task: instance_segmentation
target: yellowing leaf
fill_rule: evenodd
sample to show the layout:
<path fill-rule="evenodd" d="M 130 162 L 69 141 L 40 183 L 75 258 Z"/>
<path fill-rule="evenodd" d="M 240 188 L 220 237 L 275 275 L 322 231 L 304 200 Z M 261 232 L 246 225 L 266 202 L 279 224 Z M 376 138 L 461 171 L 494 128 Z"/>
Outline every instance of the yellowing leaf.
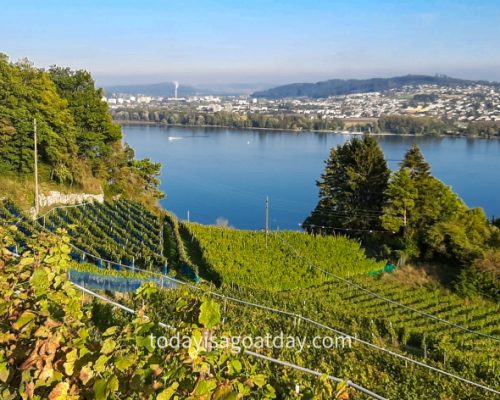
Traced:
<path fill-rule="evenodd" d="M 216 382 L 213 380 L 199 380 L 195 388 L 194 393 L 195 395 L 200 396 L 205 396 L 207 395 L 214 390 L 217 386 Z"/>
<path fill-rule="evenodd" d="M 0 381 L 5 382 L 3 383 L 7 382 L 9 375 L 9 371 L 8 364 L 5 362 L 1 363 L 0 364 Z"/>
<path fill-rule="evenodd" d="M 104 338 L 105 337 L 110 336 L 115 334 L 117 330 L 118 327 L 117 326 L 113 326 L 109 328 L 103 333 Z"/>
<path fill-rule="evenodd" d="M 69 388 L 69 384 L 66 382 L 59 382 L 53 389 L 48 396 L 49 400 L 66 400 Z"/>
<path fill-rule="evenodd" d="M 94 367 L 95 372 L 100 373 L 104 371 L 106 366 L 106 364 L 109 358 L 107 356 L 103 355 L 101 355 L 96 361 Z"/>
<path fill-rule="evenodd" d="M 265 385 L 266 381 L 266 376 L 261 374 L 251 375 L 250 379 L 252 382 L 253 383 L 259 387 L 263 387 Z"/>
<path fill-rule="evenodd" d="M 127 355 L 119 358 L 115 361 L 115 365 L 118 370 L 122 372 L 123 372 L 133 365 L 135 361 L 135 357 L 132 353 Z"/>
<path fill-rule="evenodd" d="M 174 382 L 170 387 L 164 390 L 157 396 L 157 400 L 169 400 L 175 393 L 175 392 L 179 385 L 177 382 Z"/>
<path fill-rule="evenodd" d="M 107 389 L 108 390 L 112 393 L 113 393 L 117 392 L 119 388 L 119 384 L 118 380 L 115 375 L 113 375 L 108 379 L 107 386 L 106 385 Z"/>
<path fill-rule="evenodd" d="M 18 319 L 13 325 L 13 329 L 19 330 L 34 319 L 36 318 L 36 316 L 33 312 L 29 311 L 25 311 Z"/>
<path fill-rule="evenodd" d="M 90 367 L 86 366 L 84 366 L 81 370 L 79 376 L 79 378 L 85 386 L 90 380 L 91 380 L 94 375 L 94 373 Z"/>
<path fill-rule="evenodd" d="M 23 266 L 30 265 L 34 263 L 34 258 L 32 257 L 25 257 L 20 260 L 20 264 Z"/>
<path fill-rule="evenodd" d="M 109 338 L 104 341 L 101 349 L 101 353 L 104 354 L 108 354 L 112 353 L 116 346 L 116 342 L 113 339 Z"/>
<path fill-rule="evenodd" d="M 202 341 L 202 337 L 201 333 L 197 330 L 194 330 L 191 336 L 190 346 L 188 350 L 188 354 L 192 359 L 196 359 L 198 356 L 199 352 L 203 350 L 203 348 L 201 345 Z"/>

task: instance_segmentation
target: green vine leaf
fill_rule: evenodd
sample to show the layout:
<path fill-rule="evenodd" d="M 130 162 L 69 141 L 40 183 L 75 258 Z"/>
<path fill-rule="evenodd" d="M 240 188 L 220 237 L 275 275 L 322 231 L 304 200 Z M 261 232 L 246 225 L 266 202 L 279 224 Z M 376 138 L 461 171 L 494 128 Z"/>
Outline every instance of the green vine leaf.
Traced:
<path fill-rule="evenodd" d="M 211 328 L 215 326 L 220 323 L 221 318 L 220 305 L 212 299 L 206 299 L 202 304 L 200 308 L 199 321 L 203 326 L 207 328 Z"/>

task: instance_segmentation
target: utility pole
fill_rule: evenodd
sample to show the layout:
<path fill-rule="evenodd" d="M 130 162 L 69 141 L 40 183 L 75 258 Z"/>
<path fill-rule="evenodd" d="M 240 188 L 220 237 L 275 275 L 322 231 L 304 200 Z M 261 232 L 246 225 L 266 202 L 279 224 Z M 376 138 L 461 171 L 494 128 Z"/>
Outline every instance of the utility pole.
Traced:
<path fill-rule="evenodd" d="M 38 176 L 38 161 L 37 140 L 37 124 L 36 117 L 33 121 L 34 131 L 34 164 L 35 186 L 35 218 L 37 218 L 39 214 L 39 197 Z"/>
<path fill-rule="evenodd" d="M 265 207 L 265 233 L 268 234 L 269 230 L 269 200 L 268 196 L 266 196 Z"/>

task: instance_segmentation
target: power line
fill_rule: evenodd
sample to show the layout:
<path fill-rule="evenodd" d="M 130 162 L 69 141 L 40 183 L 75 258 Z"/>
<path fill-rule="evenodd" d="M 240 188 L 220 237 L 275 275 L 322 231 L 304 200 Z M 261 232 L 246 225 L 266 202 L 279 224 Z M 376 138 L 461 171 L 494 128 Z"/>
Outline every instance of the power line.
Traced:
<path fill-rule="evenodd" d="M 500 341 L 500 338 L 470 329 L 443 319 L 434 315 L 430 314 L 424 312 L 380 295 L 356 283 L 341 277 L 329 271 L 323 269 L 314 264 L 308 265 L 318 270 L 360 290 L 367 292 L 372 296 L 380 299 L 384 301 L 406 309 L 411 311 L 454 327 L 465 332 L 491 339 L 496 341 Z M 144 270 L 136 267 L 132 267 L 96 256 L 85 251 L 71 244 L 74 249 L 94 259 L 97 259 L 110 264 L 144 272 L 150 274 L 162 276 L 166 277 L 168 279 L 174 279 L 163 274 L 156 273 L 151 271 Z M 276 236 L 289 247 L 296 254 L 303 259 L 307 261 L 308 260 L 279 235 Z M 78 205 L 56 207 L 48 211 L 44 216 L 58 208 L 65 208 L 76 207 L 87 204 L 85 203 Z M 174 280 L 177 282 L 191 287 L 195 287 L 179 280 Z M 258 306 L 255 304 L 250 304 L 253 306 Z M 239 299 L 231 299 L 235 301 Z"/>
<path fill-rule="evenodd" d="M 470 329 L 446 320 L 431 314 L 429 314 L 380 295 L 366 288 L 361 285 L 339 276 L 321 268 L 314 264 L 308 265 L 318 270 L 360 290 L 364 291 L 377 298 L 403 308 L 454 327 L 465 332 L 491 339 L 496 341 L 500 341 L 500 338 Z M 165 275 L 141 269 L 140 268 L 127 266 L 116 262 L 97 257 L 71 244 L 72 247 L 81 252 L 95 259 L 99 259 L 105 262 L 115 265 L 144 272 L 155 275 L 164 276 L 169 279 L 174 279 Z M 283 238 L 279 235 L 275 235 L 295 253 L 301 258 L 307 261 L 306 257 L 301 254 Z M 62 208 L 75 207 L 79 205 L 69 206 L 57 207 L 49 211 L 50 212 L 57 208 Z M 179 283 L 186 284 L 185 282 L 174 280 Z M 343 228 L 334 228 L 338 230 Z M 251 305 L 256 306 L 256 303 Z"/>
<path fill-rule="evenodd" d="M 241 304 L 265 310 L 274 313 L 303 320 L 310 324 L 337 334 L 358 342 L 366 346 L 385 353 L 408 362 L 431 370 L 438 373 L 485 390 L 500 395 L 500 392 L 492 388 L 440 369 L 414 359 L 379 346 L 331 327 L 304 316 L 290 312 L 277 309 L 257 303 L 248 302 L 243 300 L 227 296 L 186 283 L 167 276 L 162 274 L 136 268 L 134 269 L 142 272 L 162 276 L 173 281 L 209 295 Z M 129 269 L 132 269 L 132 267 L 124 265 L 117 264 Z"/>

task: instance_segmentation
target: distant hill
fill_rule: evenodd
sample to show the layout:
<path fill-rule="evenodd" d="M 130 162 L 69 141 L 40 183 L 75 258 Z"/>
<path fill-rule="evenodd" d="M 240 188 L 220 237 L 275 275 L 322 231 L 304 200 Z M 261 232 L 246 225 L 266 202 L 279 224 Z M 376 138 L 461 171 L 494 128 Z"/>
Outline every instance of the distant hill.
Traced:
<path fill-rule="evenodd" d="M 161 82 L 163 83 L 145 84 L 117 85 L 113 86 L 108 86 L 104 88 L 106 94 L 119 94 L 117 93 L 126 94 L 141 94 L 149 96 L 153 96 L 174 97 L 174 84 L 171 82 Z M 186 96 L 190 96 L 198 94 L 196 89 L 190 86 L 183 85 L 181 84 L 178 89 L 178 95 L 181 97 Z"/>
<path fill-rule="evenodd" d="M 477 81 L 457 79 L 442 75 L 431 76 L 423 75 L 407 75 L 398 77 L 386 78 L 356 79 L 343 80 L 341 79 L 336 79 L 314 83 L 296 83 L 280 86 L 266 90 L 256 92 L 252 94 L 253 97 L 270 98 L 303 97 L 320 98 L 338 95 L 342 95 L 358 93 L 383 91 L 391 89 L 399 88 L 406 85 L 433 84 L 444 86 L 451 86 L 480 83 L 498 85 L 500 84 L 484 81 Z"/>

